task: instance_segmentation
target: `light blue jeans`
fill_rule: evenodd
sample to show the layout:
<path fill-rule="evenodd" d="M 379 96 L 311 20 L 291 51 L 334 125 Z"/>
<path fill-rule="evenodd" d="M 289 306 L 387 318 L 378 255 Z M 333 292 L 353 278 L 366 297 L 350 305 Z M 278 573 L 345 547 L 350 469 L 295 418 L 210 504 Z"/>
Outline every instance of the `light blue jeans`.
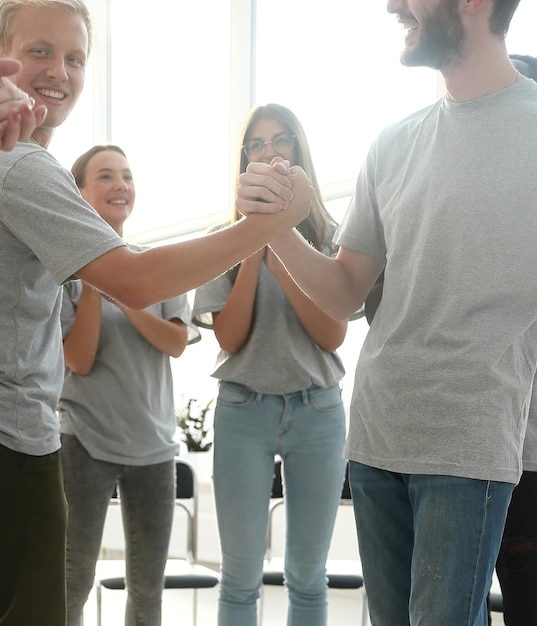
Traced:
<path fill-rule="evenodd" d="M 128 595 L 125 618 L 125 626 L 159 626 L 161 622 L 161 605 L 164 570 L 167 558 L 175 503 L 175 461 L 143 466 L 120 465 L 96 460 L 89 455 L 74 435 L 62 435 L 62 455 L 65 489 L 68 505 L 67 544 L 67 626 L 80 626 L 85 603 L 93 585 L 95 566 L 100 549 L 106 513 L 115 484 L 119 484 L 126 549 L 126 574 Z"/>
<path fill-rule="evenodd" d="M 413 475 L 393 473 L 350 461 L 350 483 L 357 526 L 359 544 L 372 624 L 378 626 L 487 626 L 486 600 L 503 531 L 507 510 L 514 484 L 438 475 Z"/>
<path fill-rule="evenodd" d="M 344 473 L 342 454 L 345 432 L 345 419 L 339 387 L 324 389 L 314 386 L 305 391 L 282 395 L 258 394 L 240 384 L 221 382 L 215 411 L 214 484 L 216 507 L 222 550 L 222 577 L 220 589 L 218 626 L 256 626 L 256 605 L 261 584 L 269 501 L 271 492 L 275 454 L 282 456 L 286 517 L 285 577 L 289 601 L 287 626 L 325 626 L 327 617 L 327 584 L 325 565 L 342 488 Z"/>

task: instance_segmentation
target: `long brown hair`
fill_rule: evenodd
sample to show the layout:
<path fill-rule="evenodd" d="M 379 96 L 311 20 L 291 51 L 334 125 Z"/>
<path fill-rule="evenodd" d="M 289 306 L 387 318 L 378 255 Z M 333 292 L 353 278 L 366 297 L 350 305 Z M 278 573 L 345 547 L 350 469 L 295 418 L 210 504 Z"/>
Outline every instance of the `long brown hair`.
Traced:
<path fill-rule="evenodd" d="M 249 138 L 251 130 L 255 123 L 262 119 L 269 119 L 278 121 L 289 133 L 295 136 L 295 161 L 292 165 L 298 165 L 304 170 L 314 189 L 314 196 L 309 216 L 297 226 L 298 232 L 319 251 L 325 246 L 330 233 L 334 230 L 336 223 L 327 210 L 323 203 L 308 144 L 304 130 L 300 122 L 294 113 L 282 105 L 272 103 L 252 108 L 243 122 L 239 138 L 235 186 L 237 186 L 239 175 L 247 170 L 248 160 L 242 147 Z M 233 203 L 230 216 L 229 222 L 236 222 L 240 216 Z"/>

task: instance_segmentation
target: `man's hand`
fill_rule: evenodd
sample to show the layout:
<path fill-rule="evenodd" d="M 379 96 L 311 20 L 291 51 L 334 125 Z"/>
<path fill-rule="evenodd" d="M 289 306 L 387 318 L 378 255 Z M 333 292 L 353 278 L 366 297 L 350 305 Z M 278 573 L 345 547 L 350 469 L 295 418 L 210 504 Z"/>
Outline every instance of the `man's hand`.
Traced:
<path fill-rule="evenodd" d="M 18 61 L 10 59 L 0 59 L 0 150 L 12 150 L 17 141 L 26 141 L 37 127 L 43 123 L 47 111 L 45 106 L 34 107 L 34 101 L 25 93 L 4 77 L 17 73 L 21 66 Z"/>
<path fill-rule="evenodd" d="M 244 215 L 251 213 L 273 213 L 287 208 L 293 198 L 292 185 L 289 175 L 290 171 L 288 162 L 279 162 L 276 168 L 274 162 L 269 165 L 265 163 L 250 163 L 247 167 L 246 171 L 239 176 L 239 184 L 237 190 L 237 207 L 240 213 Z"/>
<path fill-rule="evenodd" d="M 308 216 L 314 191 L 304 171 L 298 166 L 289 167 L 288 162 L 276 157 L 270 165 L 263 163 L 249 163 L 246 172 L 240 175 L 237 191 L 236 204 L 238 211 L 245 216 L 251 213 L 276 213 L 283 210 L 293 213 L 297 224 Z"/>

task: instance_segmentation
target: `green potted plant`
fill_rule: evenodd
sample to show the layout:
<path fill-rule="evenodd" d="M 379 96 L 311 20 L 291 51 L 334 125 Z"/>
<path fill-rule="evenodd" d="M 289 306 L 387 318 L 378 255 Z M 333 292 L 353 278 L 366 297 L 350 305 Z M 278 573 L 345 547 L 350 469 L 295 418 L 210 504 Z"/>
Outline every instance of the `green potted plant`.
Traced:
<path fill-rule="evenodd" d="M 209 451 L 212 446 L 212 442 L 209 438 L 212 427 L 208 422 L 208 414 L 214 399 L 210 399 L 202 408 L 197 399 L 191 398 L 176 409 L 176 416 L 177 424 L 181 431 L 183 440 L 186 445 L 189 452 L 194 452 Z"/>

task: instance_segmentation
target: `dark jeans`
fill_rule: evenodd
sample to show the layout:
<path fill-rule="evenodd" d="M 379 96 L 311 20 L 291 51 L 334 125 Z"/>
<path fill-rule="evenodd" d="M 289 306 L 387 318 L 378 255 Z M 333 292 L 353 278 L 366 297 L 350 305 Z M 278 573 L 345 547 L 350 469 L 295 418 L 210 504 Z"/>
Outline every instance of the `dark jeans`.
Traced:
<path fill-rule="evenodd" d="M 537 626 L 537 472 L 524 472 L 514 490 L 509 508 L 500 550 L 496 565 L 496 572 L 502 589 L 504 612 L 504 623 L 508 626 Z"/>
<path fill-rule="evenodd" d="M 63 626 L 65 622 L 65 552 L 66 504 L 63 490 L 61 460 L 59 452 L 43 456 L 29 456 L 0 445 L 0 623 L 4 626 Z"/>

